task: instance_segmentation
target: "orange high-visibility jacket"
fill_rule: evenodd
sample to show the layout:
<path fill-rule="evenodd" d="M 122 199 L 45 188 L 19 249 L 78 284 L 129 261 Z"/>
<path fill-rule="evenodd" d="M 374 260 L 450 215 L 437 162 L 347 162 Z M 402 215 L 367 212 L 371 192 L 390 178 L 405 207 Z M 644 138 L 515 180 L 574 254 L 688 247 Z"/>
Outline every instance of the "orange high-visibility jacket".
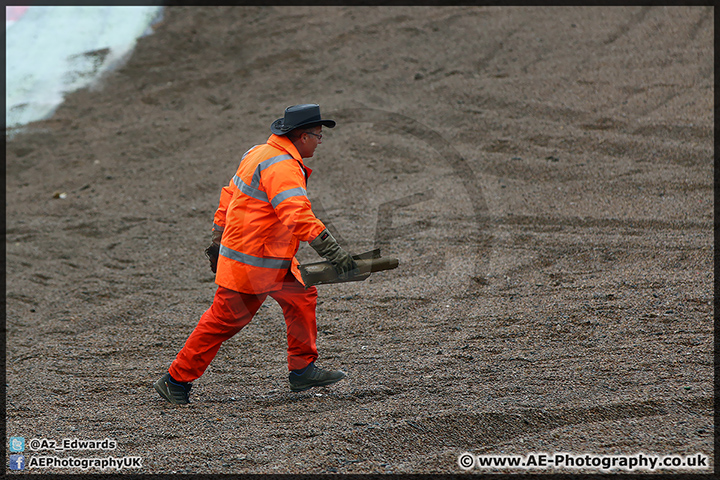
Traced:
<path fill-rule="evenodd" d="M 216 284 L 241 293 L 263 293 L 279 289 L 289 268 L 302 284 L 295 256 L 298 250 L 300 241 L 312 242 L 326 227 L 312 212 L 306 189 L 307 181 L 311 171 L 303 162 L 296 148 L 288 138 L 272 134 L 266 144 L 254 146 L 244 154 L 236 174 L 227 186 L 222 189 L 219 205 L 214 217 L 213 230 L 222 232 L 222 236 L 216 275 Z"/>

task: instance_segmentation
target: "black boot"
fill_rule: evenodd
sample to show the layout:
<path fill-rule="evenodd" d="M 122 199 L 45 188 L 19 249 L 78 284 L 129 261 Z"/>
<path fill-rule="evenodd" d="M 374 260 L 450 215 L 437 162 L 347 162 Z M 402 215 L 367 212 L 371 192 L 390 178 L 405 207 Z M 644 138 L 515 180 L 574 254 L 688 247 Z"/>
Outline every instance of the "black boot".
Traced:
<path fill-rule="evenodd" d="M 346 377 L 346 373 L 338 370 L 324 370 L 311 363 L 300 373 L 295 373 L 298 371 L 291 371 L 289 375 L 289 379 L 291 391 L 296 392 L 303 391 L 316 386 L 330 385 Z"/>
<path fill-rule="evenodd" d="M 168 372 L 154 383 L 154 387 L 159 394 L 170 403 L 175 404 L 189 404 L 189 395 L 192 385 L 189 383 L 176 382 Z"/>

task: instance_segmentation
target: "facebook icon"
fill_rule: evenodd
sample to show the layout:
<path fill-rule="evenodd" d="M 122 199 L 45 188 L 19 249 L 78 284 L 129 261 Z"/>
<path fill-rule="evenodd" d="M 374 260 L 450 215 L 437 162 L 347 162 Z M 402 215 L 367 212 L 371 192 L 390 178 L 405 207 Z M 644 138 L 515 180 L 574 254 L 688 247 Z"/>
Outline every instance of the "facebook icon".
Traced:
<path fill-rule="evenodd" d="M 13 470 L 24 470 L 25 466 L 25 459 L 24 455 L 10 455 L 10 469 Z"/>

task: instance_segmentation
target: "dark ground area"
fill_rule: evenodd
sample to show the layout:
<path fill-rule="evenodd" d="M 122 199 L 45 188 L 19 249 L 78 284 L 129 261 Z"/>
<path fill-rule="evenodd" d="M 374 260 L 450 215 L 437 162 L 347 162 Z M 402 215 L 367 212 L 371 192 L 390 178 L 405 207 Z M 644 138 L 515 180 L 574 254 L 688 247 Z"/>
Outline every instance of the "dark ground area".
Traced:
<path fill-rule="evenodd" d="M 460 453 L 525 455 L 531 453 L 713 455 L 713 145 L 714 32 L 713 7 L 540 8 L 516 7 L 169 7 L 152 35 L 142 38 L 130 59 L 95 87 L 72 93 L 52 117 L 9 139 L 6 146 L 7 232 L 7 436 L 117 440 L 114 452 L 61 452 L 56 456 L 142 456 L 144 473 L 461 473 L 457 460 Z M 400 266 L 361 283 L 319 286 L 319 365 L 348 371 L 346 382 L 294 395 L 287 385 L 284 324 L 279 307 L 270 299 L 248 327 L 223 346 L 207 373 L 196 382 L 189 407 L 173 407 L 161 400 L 150 385 L 164 372 L 213 298 L 214 280 L 203 254 L 221 189 L 232 177 L 243 152 L 268 138 L 270 125 L 288 105 L 313 102 L 338 122 L 308 164 L 314 171 L 308 190 L 316 212 L 355 253 L 380 247 L 384 255 L 399 258 Z M 297 255 L 301 262 L 319 260 L 305 244 Z"/>

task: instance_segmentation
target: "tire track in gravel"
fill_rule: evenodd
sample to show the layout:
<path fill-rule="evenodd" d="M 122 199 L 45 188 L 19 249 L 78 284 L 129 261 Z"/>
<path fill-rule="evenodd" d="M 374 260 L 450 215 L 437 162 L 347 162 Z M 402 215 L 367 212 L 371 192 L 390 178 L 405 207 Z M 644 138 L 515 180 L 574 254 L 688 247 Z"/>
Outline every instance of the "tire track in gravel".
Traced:
<path fill-rule="evenodd" d="M 391 131 L 400 131 L 430 146 L 442 155 L 443 160 L 452 168 L 453 175 L 463 187 L 472 209 L 470 220 L 476 232 L 472 239 L 473 258 L 464 259 L 468 262 L 472 262 L 474 271 L 470 276 L 478 276 L 487 270 L 488 251 L 492 243 L 492 236 L 489 232 L 491 227 L 487 222 L 488 207 L 483 189 L 469 162 L 439 133 L 414 119 L 397 113 L 371 108 L 351 108 L 333 112 L 334 117 L 347 124 L 360 123 L 371 123 L 375 126 L 381 126 Z M 387 232 L 396 237 L 403 234 L 392 228 L 392 213 L 403 207 L 422 202 L 433 197 L 433 190 L 385 203 L 379 208 L 375 239 L 377 248 L 388 241 Z M 428 226 L 423 222 L 414 224 L 412 228 L 401 227 L 407 232 L 424 230 Z"/>
<path fill-rule="evenodd" d="M 621 157 L 631 157 L 637 162 L 646 162 L 658 158 L 667 163 L 688 167 L 695 167 L 709 164 L 712 160 L 712 151 L 703 145 L 714 134 L 710 126 L 657 125 L 637 127 L 632 130 L 623 123 L 608 123 L 603 117 L 596 117 L 590 114 L 567 109 L 517 102 L 509 102 L 496 98 L 485 97 L 477 100 L 477 104 L 494 111 L 500 116 L 509 117 L 532 114 L 533 117 L 558 124 L 555 131 L 561 132 L 560 127 L 570 126 L 571 129 L 577 129 L 577 134 L 569 135 L 572 131 L 554 136 L 543 136 L 531 135 L 512 139 L 498 139 L 480 146 L 481 151 L 493 153 L 516 153 L 527 148 L 553 150 L 572 155 L 586 155 L 591 152 L 594 156 Z M 593 134 L 588 136 L 582 135 L 583 130 Z M 697 146 L 696 142 L 704 142 Z"/>
<path fill-rule="evenodd" d="M 607 229 L 609 231 L 620 229 L 650 231 L 667 230 L 684 232 L 691 230 L 708 231 L 713 225 L 709 222 L 704 222 L 645 219 L 597 218 L 570 216 L 530 215 L 513 215 L 509 216 L 492 216 L 485 221 L 496 225 L 503 225 L 522 226 L 526 228 L 533 228 L 558 227 L 562 228 L 567 227 L 588 229 L 593 228 Z"/>
<path fill-rule="evenodd" d="M 546 410 L 542 409 L 526 409 L 508 413 L 485 412 L 477 413 L 458 413 L 420 418 L 407 419 L 397 426 L 386 428 L 376 428 L 358 432 L 346 439 L 350 442 L 374 451 L 381 445 L 386 452 L 395 451 L 399 456 L 426 452 L 429 445 L 442 446 L 446 448 L 473 448 L 480 452 L 493 451 L 497 444 L 506 442 L 523 435 L 535 434 L 563 427 L 590 423 L 665 415 L 677 408 L 678 404 L 687 411 L 696 412 L 700 409 L 707 410 L 707 416 L 711 415 L 714 399 L 710 397 L 697 397 L 681 401 L 675 400 L 654 400 L 603 405 L 583 408 L 579 407 Z"/>
<path fill-rule="evenodd" d="M 633 28 L 642 23 L 651 11 L 651 7 L 642 7 L 637 13 L 633 15 L 627 23 L 619 26 L 617 30 L 608 37 L 603 43 L 607 46 L 615 42 L 619 39 L 627 35 Z"/>

